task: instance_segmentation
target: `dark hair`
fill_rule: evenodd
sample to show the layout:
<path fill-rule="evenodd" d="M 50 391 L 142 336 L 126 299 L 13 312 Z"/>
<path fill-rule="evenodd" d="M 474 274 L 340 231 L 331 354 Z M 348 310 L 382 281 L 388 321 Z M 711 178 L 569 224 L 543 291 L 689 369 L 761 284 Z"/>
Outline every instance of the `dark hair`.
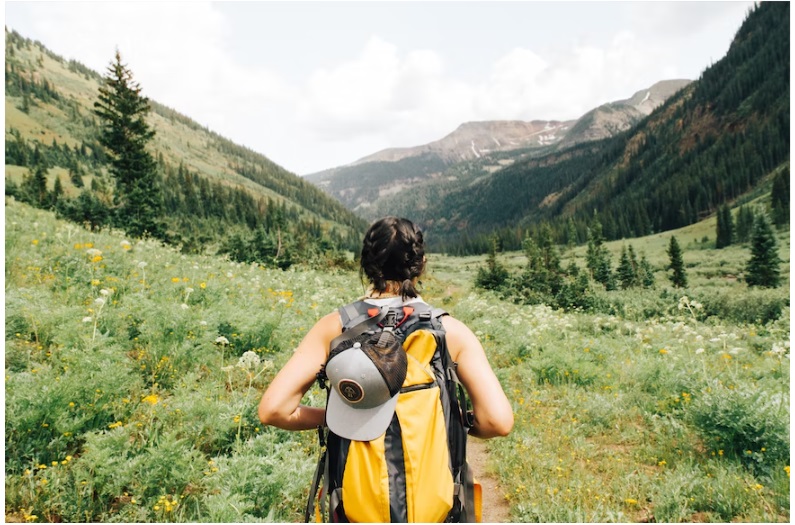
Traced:
<path fill-rule="evenodd" d="M 413 280 L 421 275 L 425 266 L 423 232 L 408 219 L 389 216 L 378 220 L 370 226 L 364 237 L 361 255 L 361 273 L 367 276 L 376 292 L 386 292 L 387 281 L 395 281 L 400 283 L 400 293 L 403 298 L 419 296 Z"/>

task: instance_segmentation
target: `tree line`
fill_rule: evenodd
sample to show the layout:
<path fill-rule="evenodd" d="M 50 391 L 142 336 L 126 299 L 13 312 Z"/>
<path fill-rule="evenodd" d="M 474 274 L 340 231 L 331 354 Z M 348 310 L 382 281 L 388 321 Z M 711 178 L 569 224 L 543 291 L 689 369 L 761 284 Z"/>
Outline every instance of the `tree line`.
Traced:
<path fill-rule="evenodd" d="M 585 268 L 580 268 L 573 260 L 565 268 L 561 262 L 560 248 L 554 243 L 551 228 L 546 224 L 532 237 L 523 239 L 522 248 L 527 261 L 524 269 L 514 274 L 497 258 L 501 248 L 498 237 L 494 236 L 485 264 L 478 269 L 474 281 L 475 287 L 495 291 L 505 298 L 527 304 L 544 304 L 565 310 L 591 311 L 600 308 L 597 288 L 606 291 L 655 288 L 655 272 L 644 254 L 638 255 L 631 243 L 623 244 L 617 267 L 613 269 L 612 255 L 604 245 L 605 239 L 599 217 L 595 215 L 589 225 Z M 750 256 L 745 266 L 744 279 L 749 286 L 772 288 L 778 287 L 782 282 L 776 237 L 768 215 L 762 211 L 751 216 L 752 226 L 749 234 Z M 681 246 L 675 236 L 671 236 L 666 250 L 669 260 L 664 269 L 673 288 L 688 288 L 688 277 Z"/>

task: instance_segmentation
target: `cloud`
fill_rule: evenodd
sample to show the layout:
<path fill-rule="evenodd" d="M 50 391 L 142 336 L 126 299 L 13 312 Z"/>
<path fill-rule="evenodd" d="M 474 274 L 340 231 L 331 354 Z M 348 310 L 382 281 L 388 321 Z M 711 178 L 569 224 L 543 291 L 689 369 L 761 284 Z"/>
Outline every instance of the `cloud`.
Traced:
<path fill-rule="evenodd" d="M 708 6 L 694 8 L 690 2 L 626 3 L 628 12 L 601 25 L 574 32 L 568 24 L 538 40 L 529 34 L 498 42 L 499 36 L 480 35 L 484 51 L 493 42 L 507 51 L 484 65 L 476 59 L 489 55 L 471 46 L 472 40 L 457 41 L 454 31 L 444 34 L 450 38 L 401 40 L 387 25 L 373 22 L 373 34 L 364 36 L 358 52 L 323 53 L 326 61 L 309 70 L 274 71 L 257 58 L 256 51 L 239 58 L 242 37 L 256 45 L 275 46 L 282 59 L 290 56 L 289 42 L 268 40 L 257 34 L 242 34 L 233 17 L 240 13 L 209 2 L 20 2 L 6 5 L 7 18 L 25 19 L 34 32 L 23 35 L 38 39 L 55 52 L 103 73 L 117 46 L 148 97 L 171 107 L 224 136 L 264 154 L 291 170 L 304 173 L 343 164 L 387 147 L 415 146 L 439 139 L 466 121 L 506 119 L 543 120 L 576 118 L 600 104 L 626 98 L 664 78 L 695 78 L 706 65 L 702 53 L 691 53 L 691 49 L 708 47 L 711 58 L 720 59 L 737 27 L 738 11 L 747 11 L 748 3 L 710 2 Z M 301 65 L 307 63 L 314 45 L 298 26 L 290 28 L 290 35 L 301 42 Z M 361 37 L 355 24 L 346 34 L 346 46 Z M 278 2 L 260 16 L 278 15 Z M 452 70 L 452 65 L 473 66 L 468 72 Z M 715 39 L 716 26 L 728 37 Z M 605 37 L 602 31 L 609 25 L 614 34 Z M 281 68 L 291 61 L 280 60 Z"/>

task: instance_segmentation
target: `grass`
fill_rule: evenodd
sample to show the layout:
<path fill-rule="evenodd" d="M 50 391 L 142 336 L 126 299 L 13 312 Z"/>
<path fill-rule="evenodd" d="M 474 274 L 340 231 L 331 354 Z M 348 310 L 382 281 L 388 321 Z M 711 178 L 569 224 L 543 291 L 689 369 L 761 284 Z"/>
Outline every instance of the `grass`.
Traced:
<path fill-rule="evenodd" d="M 356 273 L 330 273 L 298 268 L 285 272 L 204 256 L 183 255 L 153 242 L 128 240 L 119 232 L 93 233 L 53 218 L 52 214 L 7 200 L 5 270 L 6 343 L 5 359 L 6 521 L 240 522 L 245 521 L 299 521 L 317 455 L 316 435 L 260 427 L 255 408 L 262 391 L 311 325 L 324 314 L 362 294 Z M 456 258 L 431 255 L 423 294 L 468 324 L 479 336 L 513 406 L 517 425 L 508 437 L 488 441 L 492 469 L 498 475 L 514 521 L 570 522 L 717 521 L 789 522 L 789 312 L 787 288 L 753 292 L 738 280 L 712 274 L 719 267 L 736 275 L 748 253 L 741 245 L 720 251 L 684 249 L 692 286 L 686 291 L 670 289 L 660 269 L 654 290 L 605 294 L 626 313 L 563 313 L 544 306 L 515 305 L 472 289 L 472 279 L 483 258 Z M 703 313 L 711 304 L 680 308 L 683 296 L 710 295 L 730 311 L 786 300 L 778 315 L 761 323 Z M 666 240 L 645 239 L 648 258 L 658 262 Z M 305 401 L 319 406 L 324 395 L 314 387 Z M 651 304 L 655 315 L 642 313 Z"/>

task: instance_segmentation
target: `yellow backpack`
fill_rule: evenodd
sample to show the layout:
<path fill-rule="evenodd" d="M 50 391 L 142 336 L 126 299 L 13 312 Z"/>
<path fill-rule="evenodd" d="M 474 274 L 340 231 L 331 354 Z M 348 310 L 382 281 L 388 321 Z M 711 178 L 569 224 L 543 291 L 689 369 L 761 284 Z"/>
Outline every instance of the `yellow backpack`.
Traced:
<path fill-rule="evenodd" d="M 447 314 L 420 301 L 397 307 L 379 307 L 360 301 L 340 308 L 344 333 L 332 342 L 329 358 L 317 378 L 327 391 L 327 430 L 319 428 L 321 453 L 305 513 L 307 523 L 312 516 L 319 522 L 480 522 L 480 496 L 466 460 L 466 437 L 471 424 L 465 392 L 456 375 L 456 363 L 450 358 L 440 317 Z"/>

